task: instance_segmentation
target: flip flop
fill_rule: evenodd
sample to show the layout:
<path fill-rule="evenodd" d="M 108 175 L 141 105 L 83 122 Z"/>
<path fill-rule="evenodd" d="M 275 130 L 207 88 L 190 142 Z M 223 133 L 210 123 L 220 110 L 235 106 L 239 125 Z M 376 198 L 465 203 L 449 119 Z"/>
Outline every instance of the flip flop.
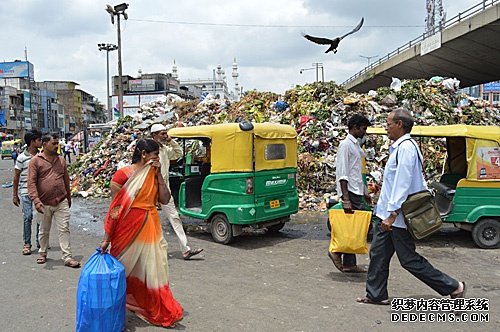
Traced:
<path fill-rule="evenodd" d="M 467 291 L 466 284 L 463 280 L 462 282 L 463 286 L 463 288 L 462 292 L 455 294 L 450 294 L 450 297 L 453 299 L 461 298 L 465 298 L 466 292 Z"/>
<path fill-rule="evenodd" d="M 192 257 L 196 255 L 197 255 L 203 251 L 203 249 L 191 249 L 187 254 L 183 254 L 183 258 L 184 260 L 188 260 Z"/>
<path fill-rule="evenodd" d="M 334 265 L 339 271 L 344 272 L 343 269 L 342 261 L 340 255 L 333 253 L 332 254 L 329 250 L 328 255 L 329 257 L 332 261 Z"/>
<path fill-rule="evenodd" d="M 359 303 L 366 304 L 383 305 L 390 305 L 390 303 L 389 299 L 384 300 L 380 301 L 376 301 L 372 300 L 367 297 L 360 297 L 362 298 L 358 298 L 355 300 Z"/>

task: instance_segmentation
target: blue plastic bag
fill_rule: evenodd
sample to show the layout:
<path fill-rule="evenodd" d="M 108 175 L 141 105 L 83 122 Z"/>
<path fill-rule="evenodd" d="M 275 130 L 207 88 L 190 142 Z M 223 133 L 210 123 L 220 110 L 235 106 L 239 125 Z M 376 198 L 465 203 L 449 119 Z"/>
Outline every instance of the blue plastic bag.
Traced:
<path fill-rule="evenodd" d="M 76 321 L 76 332 L 119 332 L 123 331 L 125 326 L 126 300 L 126 281 L 125 268 L 118 260 L 108 253 L 101 254 L 98 247 L 95 253 L 91 256 L 81 272 L 77 290 Z"/>

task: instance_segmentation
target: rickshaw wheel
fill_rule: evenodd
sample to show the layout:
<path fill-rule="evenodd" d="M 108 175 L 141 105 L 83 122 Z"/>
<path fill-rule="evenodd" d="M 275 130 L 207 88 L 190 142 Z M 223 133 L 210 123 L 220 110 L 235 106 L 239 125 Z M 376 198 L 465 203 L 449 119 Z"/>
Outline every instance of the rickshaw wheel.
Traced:
<path fill-rule="evenodd" d="M 223 214 L 215 214 L 211 219 L 211 233 L 213 238 L 216 243 L 225 244 L 229 244 L 233 239 L 232 225 L 228 222 L 227 217 Z"/>
<path fill-rule="evenodd" d="M 481 248 L 485 249 L 496 248 L 500 247 L 500 221 L 493 219 L 489 218 L 485 218 L 477 222 L 477 223 L 472 230 L 472 237 L 475 243 Z"/>

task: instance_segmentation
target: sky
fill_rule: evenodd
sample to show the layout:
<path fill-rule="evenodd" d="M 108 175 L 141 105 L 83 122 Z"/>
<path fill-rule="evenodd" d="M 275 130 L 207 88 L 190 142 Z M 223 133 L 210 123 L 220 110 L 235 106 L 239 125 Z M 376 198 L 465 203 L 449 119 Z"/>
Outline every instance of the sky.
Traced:
<path fill-rule="evenodd" d="M 245 90 L 269 91 L 282 93 L 296 85 L 314 82 L 317 77 L 312 63 L 323 63 L 325 81 L 341 83 L 374 61 L 425 32 L 426 4 L 425 0 L 352 0 L 348 1 L 330 0 L 128 0 L 128 20 L 121 22 L 122 58 L 123 75 L 137 76 L 140 69 L 144 73 L 170 73 L 175 59 L 180 79 L 209 79 L 217 65 L 221 65 L 228 79 L 229 88 L 234 87 L 231 75 L 233 58 L 237 59 L 240 85 Z M 80 88 L 97 97 L 102 103 L 106 103 L 106 52 L 98 50 L 97 43 L 117 43 L 117 26 L 111 24 L 110 16 L 105 10 L 106 4 L 116 5 L 122 3 L 97 0 L 0 0 L 0 61 L 24 60 L 26 49 L 28 60 L 35 65 L 35 81 L 54 80 L 74 81 L 80 84 Z M 358 24 L 362 16 L 365 22 L 360 31 L 341 40 L 337 54 L 325 53 L 327 46 L 313 44 L 302 37 L 301 33 L 332 39 L 349 31 Z M 480 0 L 443 0 L 446 17 L 450 18 L 481 2 Z M 110 53 L 110 76 L 118 75 L 116 51 Z"/>

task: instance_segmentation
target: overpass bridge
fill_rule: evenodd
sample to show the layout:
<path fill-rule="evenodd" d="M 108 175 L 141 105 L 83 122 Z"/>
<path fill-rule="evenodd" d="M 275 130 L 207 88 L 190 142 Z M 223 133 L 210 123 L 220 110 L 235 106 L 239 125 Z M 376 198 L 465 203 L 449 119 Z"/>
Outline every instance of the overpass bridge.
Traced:
<path fill-rule="evenodd" d="M 460 82 L 461 88 L 493 81 L 500 80 L 500 0 L 488 0 L 480 3 L 446 21 L 444 26 L 437 28 L 433 31 L 425 33 L 376 61 L 342 83 L 344 87 L 350 91 L 364 93 L 382 86 L 389 86 L 393 77 L 404 79 L 427 79 L 433 76 L 456 77 Z"/>

